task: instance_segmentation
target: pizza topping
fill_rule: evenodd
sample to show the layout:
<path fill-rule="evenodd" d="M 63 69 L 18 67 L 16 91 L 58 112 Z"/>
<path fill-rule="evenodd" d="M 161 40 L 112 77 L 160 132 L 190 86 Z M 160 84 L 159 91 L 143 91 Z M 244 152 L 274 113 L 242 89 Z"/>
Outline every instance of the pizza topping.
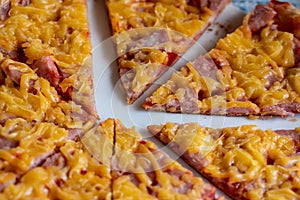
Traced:
<path fill-rule="evenodd" d="M 294 34 L 296 38 L 300 39 L 300 28 L 299 30 L 300 22 L 300 13 L 298 9 L 292 6 L 287 2 L 274 1 L 274 0 L 269 4 L 277 13 L 277 17 L 276 15 L 275 21 L 278 25 L 278 28 L 279 30 L 289 32 Z"/>
<path fill-rule="evenodd" d="M 31 0 L 19 0 L 19 4 L 23 5 L 21 6 L 26 6 L 30 4 L 31 2 Z"/>
<path fill-rule="evenodd" d="M 167 30 L 161 29 L 159 30 L 154 32 L 130 43 L 127 45 L 127 49 L 126 52 L 131 51 L 137 49 L 148 48 L 150 47 L 155 48 L 157 45 L 158 47 L 163 43 L 165 43 L 169 41 L 169 37 L 166 31 Z"/>
<path fill-rule="evenodd" d="M 13 148 L 17 146 L 18 146 L 18 142 L 17 142 L 13 140 L 8 139 L 0 136 L 0 148 L 2 149 L 6 149 Z"/>
<path fill-rule="evenodd" d="M 296 130 L 276 130 L 275 132 L 280 135 L 285 136 L 287 136 L 294 139 L 295 143 L 298 143 L 299 145 L 300 139 L 300 135 L 298 130 L 297 132 L 297 128 Z M 298 149 L 297 152 L 298 153 L 300 149 Z"/>
<path fill-rule="evenodd" d="M 249 27 L 252 32 L 256 32 L 256 31 L 260 30 L 271 23 L 273 19 L 276 14 L 276 12 L 271 8 L 260 4 L 256 6 L 253 12 L 250 16 L 248 22 Z"/>
<path fill-rule="evenodd" d="M 52 86 L 57 87 L 60 82 L 61 77 L 53 60 L 50 56 L 43 56 L 41 59 L 34 62 L 32 66 L 31 66 L 36 72 L 39 76 L 44 78 L 48 80 Z"/>
<path fill-rule="evenodd" d="M 46 158 L 44 162 L 43 162 L 41 166 L 46 167 L 55 166 L 59 168 L 63 168 L 65 167 L 67 163 L 66 164 L 66 160 L 63 155 L 59 152 L 60 153 L 55 153 L 52 155 Z"/>
<path fill-rule="evenodd" d="M 298 64 L 299 66 L 300 62 L 300 40 L 294 37 L 293 41 L 294 45 L 294 50 L 295 62 L 296 66 Z"/>
<path fill-rule="evenodd" d="M 10 0 L 1 0 L 0 5 L 0 20 L 2 21 L 6 19 L 7 19 L 8 15 L 9 12 L 11 8 L 11 4 Z"/>

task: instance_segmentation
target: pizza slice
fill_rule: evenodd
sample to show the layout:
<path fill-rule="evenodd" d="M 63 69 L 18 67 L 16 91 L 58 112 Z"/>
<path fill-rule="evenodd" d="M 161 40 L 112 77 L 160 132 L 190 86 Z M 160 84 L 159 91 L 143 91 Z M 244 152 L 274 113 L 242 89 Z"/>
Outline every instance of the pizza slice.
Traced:
<path fill-rule="evenodd" d="M 173 0 L 167 1 L 161 0 L 149 1 L 141 0 L 121 1 L 107 0 L 106 2 L 117 51 L 118 61 L 118 67 L 122 85 L 127 95 L 127 101 L 130 105 L 159 77 L 201 36 L 206 29 L 216 18 L 230 0 L 187 1 L 182 0 L 178 1 Z"/>
<path fill-rule="evenodd" d="M 206 183 L 204 183 L 202 179 L 194 177 L 191 172 L 187 170 L 175 161 L 170 158 L 164 153 L 158 149 L 154 143 L 141 139 L 141 138 L 134 128 L 127 128 L 118 120 L 116 120 L 114 155 L 112 161 L 112 166 L 113 172 L 112 176 L 113 180 L 113 199 L 217 199 L 223 199 L 223 197 L 216 197 L 216 191 L 214 187 Z"/>
<path fill-rule="evenodd" d="M 11 125 L 18 126 L 20 120 L 23 126 L 38 130 L 39 124 L 49 124 L 67 131 L 67 139 L 76 140 L 82 136 L 89 128 L 95 125 L 98 117 L 95 108 L 93 93 L 91 59 L 91 48 L 89 38 L 89 32 L 86 13 L 86 3 L 82 0 L 74 0 L 62 2 L 57 0 L 51 1 L 21 1 L 11 0 L 6 2 L 5 6 L 1 7 L 0 35 L 0 125 L 4 128 L 9 130 Z M 6 142 L 12 139 L 2 133 L 0 139 Z M 76 18 L 73 17 L 76 9 Z M 2 9 L 6 10 L 7 14 L 2 14 L 5 13 Z"/>
<path fill-rule="evenodd" d="M 23 97 L 26 102 L 28 96 L 34 95 L 40 91 L 43 92 L 45 85 L 50 85 L 51 88 L 47 97 L 57 93 L 56 99 L 66 102 L 72 101 L 75 104 L 83 108 L 86 113 L 98 117 L 95 107 L 93 92 L 93 86 L 91 60 L 91 48 L 87 18 L 86 0 L 78 0 L 62 1 L 58 0 L 34 1 L 6 0 L 1 2 L 0 7 L 0 40 L 1 66 L 0 85 L 6 88 L 7 98 L 14 99 L 10 94 L 15 92 L 15 88 L 19 89 L 22 88 L 22 94 L 18 97 Z M 43 85 L 37 86 L 37 79 L 42 79 Z M 22 115 L 28 115 L 28 112 L 23 112 Z M 15 106 L 20 106 L 17 102 Z M 6 110 L 6 107 L 0 110 Z M 28 94 L 24 94 L 27 90 Z"/>
<path fill-rule="evenodd" d="M 67 135 L 65 131 L 46 130 L 46 128 L 39 128 L 45 132 L 44 135 L 34 132 L 36 137 L 32 139 L 28 136 L 21 138 L 20 144 L 17 148 L 11 149 L 0 148 L 0 164 L 1 168 L 0 177 L 0 199 L 99 199 L 108 200 L 112 198 L 111 183 L 111 177 L 110 162 L 112 155 L 114 132 L 114 120 L 108 119 L 97 126 L 92 128 L 86 132 L 81 141 L 63 140 L 62 134 Z M 45 149 L 50 149 L 52 146 L 52 152 L 47 157 L 33 162 L 30 158 L 36 155 L 42 155 Z M 25 129 L 15 132 L 15 135 L 24 135 L 27 130 Z M 31 168 L 25 167 L 30 163 L 37 163 Z M 56 142 L 55 149 L 51 143 Z"/>
<path fill-rule="evenodd" d="M 143 106 L 148 110 L 189 113 L 227 115 L 271 115 L 288 116 L 300 112 L 300 95 L 299 91 L 300 75 L 300 39 L 299 34 L 300 28 L 299 23 L 300 15 L 300 11 L 287 2 L 280 2 L 273 0 L 266 5 L 257 5 L 244 19 L 242 26 L 235 31 L 219 41 L 214 49 L 204 55 L 200 56 L 172 75 L 170 79 L 153 93 L 152 96 L 147 98 Z"/>
<path fill-rule="evenodd" d="M 299 186 L 300 170 L 299 166 L 300 162 L 300 157 L 299 153 L 300 145 L 300 128 L 293 130 L 262 130 L 254 125 L 247 125 L 231 128 L 215 129 L 203 127 L 196 123 L 179 124 L 167 123 L 164 125 L 154 125 L 147 127 L 153 134 L 169 147 L 177 153 L 189 164 L 222 190 L 234 199 L 296 199 L 300 198 Z"/>

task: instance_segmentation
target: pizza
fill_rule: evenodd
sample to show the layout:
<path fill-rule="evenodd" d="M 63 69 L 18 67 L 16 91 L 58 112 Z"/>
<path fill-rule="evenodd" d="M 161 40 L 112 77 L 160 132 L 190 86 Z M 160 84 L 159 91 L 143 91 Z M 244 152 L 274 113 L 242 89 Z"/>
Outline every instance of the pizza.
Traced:
<path fill-rule="evenodd" d="M 216 195 L 216 188 L 210 184 L 195 176 L 190 172 L 157 148 L 154 143 L 141 139 L 139 133 L 133 128 L 127 128 L 118 120 L 109 118 L 85 132 L 81 139 L 76 141 L 67 138 L 67 132 L 62 129 L 55 130 L 54 126 L 47 129 L 38 127 L 40 133 L 35 130 L 28 131 L 19 127 L 18 130 L 14 130 L 16 140 L 14 146 L 2 146 L 0 150 L 0 199 L 7 199 L 121 199 L 224 199 L 221 195 Z"/>
<path fill-rule="evenodd" d="M 196 123 L 177 124 L 173 123 L 167 123 L 163 125 L 152 125 L 148 127 L 149 131 L 153 133 L 158 138 L 170 148 L 180 155 L 184 160 L 209 180 L 234 199 L 298 199 L 300 196 L 299 188 L 300 168 L 299 169 L 300 157 L 299 153 L 300 145 L 300 127 L 293 130 L 263 130 L 254 125 L 245 125 L 237 127 L 215 129 L 203 127 Z"/>
<path fill-rule="evenodd" d="M 115 138 L 114 153 L 112 161 L 113 199 L 224 199 L 221 196 L 217 197 L 215 193 L 216 189 L 211 185 L 207 183 L 204 183 L 202 179 L 194 177 L 192 173 L 173 160 L 163 152 L 159 150 L 155 144 L 149 141 L 141 139 L 139 133 L 133 128 L 126 128 L 119 120 L 115 120 Z"/>
<path fill-rule="evenodd" d="M 46 199 L 60 191 L 65 196 L 64 189 L 58 187 L 62 185 L 61 178 L 67 181 L 65 176 L 69 173 L 65 163 L 68 159 L 68 153 L 72 154 L 76 151 L 82 154 L 78 141 L 83 135 L 97 125 L 98 115 L 95 108 L 91 59 L 91 48 L 87 18 L 86 2 L 82 0 L 70 0 L 66 1 L 54 0 L 38 1 L 22 0 L 7 0 L 1 1 L 0 15 L 0 124 L 0 199 L 14 199 L 35 198 Z M 84 180 L 84 177 L 72 179 L 64 188 L 70 192 L 78 180 Z M 51 165 L 51 169 L 44 169 L 43 165 Z M 76 157 L 67 162 L 78 162 Z M 96 182 L 101 179 L 102 175 L 95 178 Z M 66 152 L 73 147 L 74 152 Z M 75 172 L 80 176 L 80 171 Z"/>
<path fill-rule="evenodd" d="M 279 2 L 274 0 L 266 5 L 257 5 L 253 11 L 246 15 L 241 26 L 232 33 L 219 40 L 215 47 L 206 54 L 200 56 L 193 61 L 188 63 L 178 71 L 165 83 L 158 88 L 151 96 L 147 98 L 143 106 L 147 110 L 174 112 L 203 114 L 232 115 L 236 116 L 243 115 L 269 116 L 276 115 L 284 117 L 300 112 L 300 93 L 299 89 L 300 77 L 300 34 L 300 28 L 299 23 L 300 15 L 300 11 L 287 2 Z"/>
<path fill-rule="evenodd" d="M 67 133 L 64 129 L 55 128 L 54 125 L 46 127 L 42 124 L 38 127 L 27 130 L 21 127 L 21 123 L 17 130 L 6 130 L 6 132 L 13 131 L 10 135 L 15 135 L 14 139 L 15 143 L 14 147 L 2 146 L 0 150 L 0 164 L 1 168 L 0 177 L 0 199 L 111 199 L 112 194 L 111 187 L 111 181 L 110 166 L 108 162 L 112 156 L 112 149 L 114 133 L 114 122 L 111 118 L 94 127 L 93 127 L 85 133 L 81 140 L 75 141 L 67 138 Z M 103 154 L 98 154 L 99 151 L 95 150 L 93 144 L 97 144 L 103 150 Z M 1 133 L 5 132 L 2 128 Z"/>
<path fill-rule="evenodd" d="M 121 79 L 121 83 L 127 96 L 128 105 L 132 103 L 156 80 L 171 66 L 175 63 L 180 56 L 201 36 L 206 29 L 216 18 L 230 0 L 187 1 L 183 0 L 177 1 L 174 0 L 166 1 L 161 0 L 157 1 L 147 1 L 143 0 L 139 1 L 134 0 L 130 1 L 121 1 L 107 0 L 106 3 L 108 10 L 113 35 L 113 39 L 116 45 L 117 55 L 118 69 Z"/>
<path fill-rule="evenodd" d="M 63 129 L 67 134 L 68 139 L 75 140 L 96 123 L 98 116 L 95 107 L 94 98 L 93 79 L 91 60 L 91 48 L 86 11 L 86 4 L 84 0 L 73 0 L 62 2 L 58 0 L 48 1 L 26 1 L 12 0 L 1 3 L 0 53 L 0 124 L 5 131 L 0 133 L 0 141 L 6 146 L 15 146 L 22 136 L 13 136 L 8 134 L 14 130 L 14 126 L 24 126 L 24 129 L 33 133 L 48 130 Z"/>
<path fill-rule="evenodd" d="M 1 95 L 1 102 L 5 101 L 1 108 L 6 111 L 4 119 L 1 115 L 0 121 L 16 116 L 25 115 L 32 118 L 36 121 L 43 121 L 46 116 L 36 116 L 27 110 L 31 108 L 16 108 L 22 106 L 22 100 L 24 105 L 33 107 L 36 112 L 45 113 L 48 107 L 58 102 L 63 102 L 67 103 L 72 101 L 74 105 L 74 110 L 79 107 L 91 116 L 98 117 L 95 107 L 93 92 L 92 70 L 91 63 L 91 48 L 86 11 L 86 4 L 84 0 L 72 0 L 63 2 L 58 0 L 48 1 L 12 0 L 1 1 L 0 18 L 1 27 L 0 32 L 1 73 L 0 80 L 1 90 L 8 94 L 5 96 Z M 39 101 L 44 103 L 43 111 L 38 108 Z M 7 107 L 10 104 L 15 104 L 16 107 L 10 106 L 14 111 L 9 112 Z M 66 105 L 63 112 L 69 112 Z M 9 103 L 4 97 L 12 99 Z M 39 100 L 43 94 L 44 101 Z M 11 113 L 15 111 L 19 109 L 19 113 Z M 15 88 L 20 91 L 18 94 Z"/>

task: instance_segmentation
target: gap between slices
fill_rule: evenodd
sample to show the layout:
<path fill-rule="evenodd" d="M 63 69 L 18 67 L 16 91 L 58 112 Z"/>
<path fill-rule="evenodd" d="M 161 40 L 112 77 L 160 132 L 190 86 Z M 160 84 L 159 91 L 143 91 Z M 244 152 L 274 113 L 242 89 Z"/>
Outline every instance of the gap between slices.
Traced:
<path fill-rule="evenodd" d="M 171 66 L 175 63 L 180 56 L 201 36 L 206 29 L 216 18 L 230 0 L 190 1 L 192 2 L 183 1 L 113 1 L 107 0 L 106 3 L 108 10 L 110 22 L 116 45 L 118 60 L 118 67 L 122 85 L 127 96 L 128 105 L 132 103 L 157 79 Z"/>
<path fill-rule="evenodd" d="M 299 65 L 300 67 L 299 33 L 300 29 L 299 22 L 300 17 L 299 10 L 286 2 L 271 1 L 268 5 L 258 5 L 245 17 L 242 25 L 234 32 L 219 40 L 215 48 L 206 54 L 198 57 L 177 72 L 164 84 L 154 92 L 151 96 L 147 98 L 143 106 L 147 110 L 201 114 L 230 115 L 236 116 L 245 115 L 256 115 L 267 116 L 278 115 L 283 117 L 292 115 L 300 112 L 300 95 L 299 91 L 300 75 Z"/>

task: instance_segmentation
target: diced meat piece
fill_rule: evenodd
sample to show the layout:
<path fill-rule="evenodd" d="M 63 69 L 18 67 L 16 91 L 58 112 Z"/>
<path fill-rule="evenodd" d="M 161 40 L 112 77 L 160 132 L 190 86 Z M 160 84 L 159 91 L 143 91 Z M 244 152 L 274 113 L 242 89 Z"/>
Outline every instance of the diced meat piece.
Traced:
<path fill-rule="evenodd" d="M 299 39 L 300 39 L 300 14 L 297 9 L 289 3 L 288 2 L 284 2 L 276 1 L 272 0 L 270 4 L 269 4 L 277 13 L 277 17 L 276 15 L 275 21 L 278 25 L 278 29 L 282 31 L 284 31 L 292 33 Z"/>
<path fill-rule="evenodd" d="M 10 11 L 11 6 L 11 2 L 8 0 L 2 0 L 0 3 L 1 3 L 0 6 L 0 20 L 2 21 L 6 19 L 7 19 L 9 11 Z"/>
<path fill-rule="evenodd" d="M 216 64 L 211 58 L 203 56 L 201 56 L 192 62 L 192 63 L 195 69 L 196 69 L 200 76 L 210 77 L 211 78 L 215 80 L 216 80 L 216 73 L 218 69 L 218 68 Z"/>
<path fill-rule="evenodd" d="M 5 184 L 1 184 L 0 182 L 0 192 L 1 192 L 8 186 Z"/>
<path fill-rule="evenodd" d="M 127 52 L 128 52 L 132 50 L 132 48 L 136 48 L 141 49 L 141 48 L 158 46 L 163 43 L 166 43 L 169 39 L 168 35 L 166 31 L 166 30 L 163 29 L 161 30 L 156 31 L 151 34 L 141 38 L 129 44 L 128 44 L 127 48 Z"/>
<path fill-rule="evenodd" d="M 261 109 L 262 116 L 263 115 L 277 115 L 283 117 L 289 116 L 293 116 L 295 112 L 296 113 L 299 113 L 300 111 L 300 103 L 294 102 L 292 103 L 284 103 L 276 105 L 266 107 Z"/>
<path fill-rule="evenodd" d="M 184 90 L 184 96 L 181 96 L 183 97 L 179 99 L 181 112 L 184 113 L 198 113 L 199 111 L 198 105 L 197 102 L 198 97 L 196 93 L 192 88 L 188 87 L 187 86 Z"/>
<path fill-rule="evenodd" d="M 24 72 L 19 71 L 16 69 L 9 66 L 7 66 L 4 70 L 4 74 L 5 72 L 6 76 L 10 77 L 12 81 L 18 85 L 20 85 L 22 74 L 23 76 Z M 28 92 L 35 93 L 36 91 L 36 89 L 34 87 L 35 80 L 30 80 L 29 85 Z"/>
<path fill-rule="evenodd" d="M 67 163 L 65 162 L 67 162 L 64 156 L 59 152 L 57 153 L 56 153 L 46 159 L 45 161 L 41 166 L 45 167 L 52 166 L 56 166 L 61 168 L 65 167 Z"/>
<path fill-rule="evenodd" d="M 5 138 L 0 136 L 0 149 L 8 149 L 13 148 L 17 146 L 18 146 L 18 142 L 10 139 Z"/>
<path fill-rule="evenodd" d="M 249 115 L 253 114 L 253 115 L 257 114 L 257 111 L 256 110 L 252 108 L 242 107 L 235 107 L 231 108 L 227 108 L 226 111 L 227 115 L 230 116 L 238 116 Z"/>
<path fill-rule="evenodd" d="M 300 142 L 300 133 L 295 130 L 276 130 L 275 132 L 280 135 L 285 136 L 291 137 L 292 138 L 296 141 Z"/>
<path fill-rule="evenodd" d="M 1 70 L 0 71 L 0 85 L 3 85 L 5 82 L 5 77 Z"/>
<path fill-rule="evenodd" d="M 219 13 L 227 3 L 228 2 L 230 1 L 228 0 L 189 0 L 188 3 L 190 5 L 198 7 L 200 9 L 202 9 L 206 7 L 213 11 L 215 13 Z M 221 5 L 223 6 L 220 6 Z"/>
<path fill-rule="evenodd" d="M 173 100 L 171 100 L 166 104 L 163 105 L 155 104 L 152 103 L 150 98 L 147 98 L 144 104 L 143 105 L 144 109 L 148 110 L 152 109 L 150 110 L 157 111 L 168 111 L 172 110 L 172 112 L 180 112 L 181 110 L 179 101 L 177 99 Z"/>
<path fill-rule="evenodd" d="M 223 10 L 224 6 L 230 1 L 228 0 L 208 0 L 208 2 L 208 8 L 212 10 L 214 13 L 218 13 L 222 11 L 220 10 Z M 203 2 L 207 1 L 207 0 L 202 0 L 200 1 L 205 1 Z"/>
<path fill-rule="evenodd" d="M 16 181 L 17 180 L 14 180 L 7 182 L 3 184 L 4 183 L 0 183 L 0 193 L 4 191 L 4 189 L 10 185 L 15 183 Z"/>
<path fill-rule="evenodd" d="M 68 134 L 68 139 L 71 140 L 77 141 L 82 137 L 84 133 L 82 129 L 69 129 Z"/>
<path fill-rule="evenodd" d="M 9 77 L 10 77 L 12 81 L 19 85 L 20 85 L 21 79 L 22 74 L 23 76 L 23 72 L 19 71 L 15 69 L 13 69 L 9 67 L 5 68 L 5 74 Z"/>
<path fill-rule="evenodd" d="M 53 60 L 50 56 L 44 56 L 39 60 L 35 61 L 33 65 L 31 66 L 33 69 L 37 69 L 36 73 L 41 77 L 42 77 L 48 80 L 52 86 L 57 87 L 61 80 L 61 77 L 55 64 Z"/>
<path fill-rule="evenodd" d="M 0 51 L 3 55 L 4 57 L 8 56 L 10 59 L 14 60 L 18 60 L 18 52 L 16 50 L 8 51 L 1 47 L 0 46 Z"/>
<path fill-rule="evenodd" d="M 19 4 L 23 6 L 26 6 L 30 4 L 31 2 L 31 0 L 19 0 Z"/>
<path fill-rule="evenodd" d="M 48 152 L 43 155 L 40 156 L 36 158 L 35 159 L 33 163 L 30 168 L 31 169 L 36 167 L 42 165 L 49 156 L 53 154 L 53 150 L 52 152 Z"/>
<path fill-rule="evenodd" d="M 296 66 L 299 62 L 300 64 L 300 40 L 295 37 L 294 38 L 293 42 L 294 44 L 294 50 L 295 64 Z M 300 25 L 299 26 L 300 28 Z"/>
<path fill-rule="evenodd" d="M 276 12 L 271 8 L 267 6 L 259 4 L 259 5 L 256 6 L 248 21 L 249 29 L 250 27 L 251 32 L 255 32 L 261 29 L 270 23 L 274 18 L 276 14 Z"/>

